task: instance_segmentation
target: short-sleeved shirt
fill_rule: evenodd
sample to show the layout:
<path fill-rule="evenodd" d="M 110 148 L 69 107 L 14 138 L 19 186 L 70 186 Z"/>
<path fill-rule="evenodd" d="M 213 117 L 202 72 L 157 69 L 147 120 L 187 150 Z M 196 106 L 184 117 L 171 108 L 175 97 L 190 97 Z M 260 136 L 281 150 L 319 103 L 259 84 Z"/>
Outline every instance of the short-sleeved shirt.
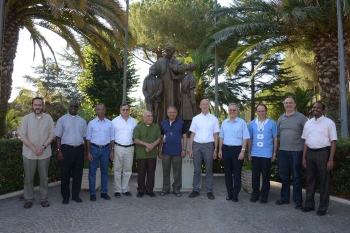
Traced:
<path fill-rule="evenodd" d="M 144 142 L 148 143 L 152 143 L 157 140 L 161 138 L 161 134 L 160 129 L 158 125 L 153 123 L 149 125 L 147 125 L 143 122 L 141 122 L 135 127 L 133 135 L 133 140 L 138 139 Z M 157 147 L 154 147 L 152 151 L 146 152 L 145 147 L 136 144 L 136 157 L 137 159 L 141 159 L 156 158 L 157 156 Z"/>
<path fill-rule="evenodd" d="M 125 146 L 133 144 L 133 131 L 137 124 L 135 120 L 135 119 L 130 116 L 129 117 L 127 121 L 126 121 L 121 117 L 123 116 L 118 116 L 112 120 L 113 128 L 114 126 L 115 142 L 117 143 Z"/>
<path fill-rule="evenodd" d="M 54 136 L 54 131 L 55 129 L 53 120 L 51 116 L 47 114 L 43 113 L 39 120 L 34 113 L 30 113 L 23 117 L 19 128 L 18 133 L 21 137 L 26 138 L 37 148 L 43 145 L 49 137 Z M 40 160 L 48 158 L 52 155 L 51 148 L 51 144 L 45 146 L 48 147 L 44 150 L 40 156 L 37 156 L 30 148 L 23 144 L 22 154 L 27 158 L 33 160 Z"/>
<path fill-rule="evenodd" d="M 114 129 L 111 121 L 106 118 L 102 119 L 104 120 L 99 120 L 98 116 L 96 118 L 90 121 L 87 128 L 87 134 L 86 139 L 90 141 L 90 142 L 100 146 L 105 145 L 115 140 L 114 131 Z"/>
<path fill-rule="evenodd" d="M 214 133 L 216 133 L 220 131 L 218 120 L 216 117 L 209 113 L 205 115 L 201 113 L 196 116 L 193 119 L 189 130 L 195 133 L 194 140 L 194 142 L 201 143 L 205 143 L 214 142 Z"/>
<path fill-rule="evenodd" d="M 234 121 L 231 121 L 230 118 L 227 119 L 222 122 L 220 133 L 220 138 L 223 138 L 223 144 L 229 146 L 241 146 L 243 142 L 243 140 L 249 139 L 250 137 L 246 123 L 242 118 L 236 117 Z"/>
<path fill-rule="evenodd" d="M 278 130 L 280 138 L 280 145 L 279 150 L 290 151 L 303 151 L 304 141 L 301 137 L 305 123 L 307 119 L 303 114 L 296 111 L 295 112 L 295 113 L 289 116 L 285 114 L 279 117 L 278 121 L 277 122 Z"/>
<path fill-rule="evenodd" d="M 71 114 L 67 114 L 58 119 L 55 130 L 55 136 L 61 138 L 61 145 L 65 144 L 67 145 L 74 146 L 78 146 L 82 144 L 84 144 L 84 138 L 86 137 L 87 129 L 87 125 L 85 120 L 79 116 L 78 115 L 74 116 L 70 115 Z"/>
<path fill-rule="evenodd" d="M 274 144 L 274 137 L 277 137 L 278 134 L 277 125 L 274 121 L 268 118 L 267 117 L 265 121 L 263 124 L 259 123 L 258 119 L 251 121 L 248 127 L 248 129 L 249 133 L 252 138 L 252 141 L 251 156 L 260 157 L 271 158 L 273 154 Z"/>
<path fill-rule="evenodd" d="M 314 149 L 318 149 L 330 146 L 332 141 L 337 140 L 337 135 L 335 123 L 330 119 L 324 116 L 320 116 L 316 121 L 316 117 L 312 118 L 305 123 L 303 132 L 301 138 L 305 139 L 305 143 L 309 148 Z"/>
<path fill-rule="evenodd" d="M 182 142 L 181 144 L 183 134 L 186 134 L 186 128 L 183 120 L 176 118 L 174 122 L 170 123 L 168 119 L 163 121 L 161 124 L 161 135 L 165 135 L 163 137 L 162 154 L 176 156 L 180 156 L 182 151 Z"/>

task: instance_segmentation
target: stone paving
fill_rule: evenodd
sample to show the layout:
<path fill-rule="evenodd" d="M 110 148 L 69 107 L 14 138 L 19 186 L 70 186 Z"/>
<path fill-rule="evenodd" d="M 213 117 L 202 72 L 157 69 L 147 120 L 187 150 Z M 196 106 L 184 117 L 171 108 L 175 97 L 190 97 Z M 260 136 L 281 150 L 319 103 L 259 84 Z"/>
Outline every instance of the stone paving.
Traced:
<path fill-rule="evenodd" d="M 19 200 L 19 195 L 0 200 L 0 232 L 6 233 L 11 232 L 60 232 L 72 232 L 76 233 L 95 232 L 103 233 L 112 232 L 152 232 L 170 233 L 174 232 L 185 233 L 199 232 L 203 233 L 230 232 L 281 232 L 285 233 L 292 232 L 328 232 L 337 233 L 350 232 L 349 226 L 350 214 L 349 201 L 337 201 L 331 200 L 327 215 L 321 217 L 317 216 L 315 211 L 304 213 L 294 209 L 294 204 L 278 206 L 273 203 L 279 198 L 279 187 L 272 185 L 268 204 L 253 203 L 249 202 L 250 195 L 242 190 L 239 196 L 239 202 L 225 201 L 226 193 L 224 181 L 224 177 L 214 177 L 214 190 L 215 200 L 208 200 L 205 191 L 201 191 L 201 195 L 195 199 L 188 198 L 188 192 L 181 197 L 175 197 L 172 193 L 163 197 L 158 195 L 154 198 L 147 196 L 136 198 L 137 179 L 133 175 L 130 184 L 133 197 L 123 196 L 117 199 L 113 194 L 113 181 L 109 181 L 109 195 L 113 198 L 107 201 L 98 197 L 96 202 L 89 201 L 89 191 L 81 191 L 82 204 L 72 201 L 67 205 L 61 204 L 60 185 L 50 188 L 49 195 L 50 207 L 42 208 L 37 198 L 39 194 L 36 190 L 36 199 L 31 209 L 23 209 L 24 202 Z"/>

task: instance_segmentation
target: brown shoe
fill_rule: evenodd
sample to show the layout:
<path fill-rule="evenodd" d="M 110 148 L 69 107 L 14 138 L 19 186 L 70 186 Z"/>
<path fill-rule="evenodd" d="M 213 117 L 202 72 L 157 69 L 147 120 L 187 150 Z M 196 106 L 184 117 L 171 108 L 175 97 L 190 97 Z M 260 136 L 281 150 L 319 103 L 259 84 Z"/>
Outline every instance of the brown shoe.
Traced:
<path fill-rule="evenodd" d="M 32 202 L 25 202 L 24 207 L 24 208 L 28 209 L 32 207 Z"/>
<path fill-rule="evenodd" d="M 41 202 L 42 207 L 49 207 L 50 205 L 48 201 L 46 200 Z"/>

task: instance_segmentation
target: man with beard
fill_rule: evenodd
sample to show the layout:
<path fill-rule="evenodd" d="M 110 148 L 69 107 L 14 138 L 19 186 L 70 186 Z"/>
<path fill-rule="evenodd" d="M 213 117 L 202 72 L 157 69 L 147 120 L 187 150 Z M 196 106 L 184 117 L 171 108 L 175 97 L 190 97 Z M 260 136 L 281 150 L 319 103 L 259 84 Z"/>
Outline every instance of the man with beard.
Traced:
<path fill-rule="evenodd" d="M 33 181 L 36 170 L 38 170 L 40 181 L 40 202 L 43 207 L 48 207 L 50 206 L 47 195 L 48 189 L 48 171 L 50 160 L 50 156 L 52 155 L 51 148 L 51 142 L 54 136 L 54 123 L 52 118 L 50 115 L 43 113 L 43 99 L 39 97 L 35 97 L 32 101 L 32 106 L 33 112 L 23 117 L 18 132 L 23 143 L 23 148 L 22 152 L 23 158 L 23 164 L 25 176 L 24 189 L 24 199 L 25 201 L 24 208 L 31 208 L 34 198 L 34 186 Z"/>
<path fill-rule="evenodd" d="M 79 203 L 83 201 L 79 196 L 80 191 L 84 164 L 84 155 L 87 156 L 86 151 L 86 147 L 84 146 L 86 135 L 87 125 L 85 120 L 79 116 L 77 114 L 79 106 L 77 100 L 72 100 L 69 104 L 69 113 L 58 119 L 55 131 L 57 150 L 57 154 L 61 167 L 61 194 L 63 199 L 62 204 L 68 204 L 70 196 L 70 189 L 69 187 L 71 174 L 72 176 L 72 200 L 73 200 Z"/>
<path fill-rule="evenodd" d="M 312 110 L 314 117 L 305 123 L 301 138 L 305 140 L 303 154 L 303 165 L 306 169 L 306 195 L 305 206 L 301 210 L 304 212 L 308 212 L 315 209 L 314 195 L 317 187 L 316 183 L 318 176 L 320 181 L 320 201 L 317 215 L 321 216 L 325 215 L 329 204 L 330 190 L 330 173 L 333 169 L 333 160 L 336 148 L 337 133 L 335 123 L 330 119 L 324 116 L 325 105 L 320 102 L 316 102 L 313 106 Z"/>

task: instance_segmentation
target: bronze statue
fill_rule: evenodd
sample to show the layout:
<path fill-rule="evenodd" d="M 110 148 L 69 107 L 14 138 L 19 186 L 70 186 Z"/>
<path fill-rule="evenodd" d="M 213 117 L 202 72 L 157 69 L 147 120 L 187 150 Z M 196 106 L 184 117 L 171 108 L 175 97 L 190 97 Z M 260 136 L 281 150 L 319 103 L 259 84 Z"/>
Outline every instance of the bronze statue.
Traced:
<path fill-rule="evenodd" d="M 158 119 L 154 118 L 156 122 L 160 123 L 167 118 L 166 111 L 167 107 L 171 105 L 179 108 L 180 102 L 180 84 L 181 76 L 185 71 L 185 66 L 178 60 L 173 57 L 175 50 L 175 46 L 166 46 L 166 55 L 162 58 L 158 59 L 154 64 L 157 70 L 157 77 L 163 81 L 163 87 L 164 87 L 160 105 L 159 110 L 159 114 Z"/>
<path fill-rule="evenodd" d="M 145 97 L 146 107 L 148 111 L 152 112 L 154 119 L 154 123 L 157 123 L 157 119 L 159 111 L 159 106 L 162 100 L 161 95 L 163 91 L 163 82 L 162 80 L 157 78 L 156 75 L 157 74 L 157 70 L 155 66 L 151 66 L 149 69 L 149 75 L 144 79 L 143 86 L 142 90 Z"/>
<path fill-rule="evenodd" d="M 194 90 L 196 86 L 196 79 L 193 73 L 193 72 L 197 67 L 196 63 L 190 62 L 192 63 L 189 63 L 186 69 L 187 70 L 187 74 L 183 76 L 181 83 L 181 99 L 179 111 L 179 116 L 185 123 L 188 130 L 192 120 L 192 119 L 196 114 L 196 102 L 195 97 Z"/>

